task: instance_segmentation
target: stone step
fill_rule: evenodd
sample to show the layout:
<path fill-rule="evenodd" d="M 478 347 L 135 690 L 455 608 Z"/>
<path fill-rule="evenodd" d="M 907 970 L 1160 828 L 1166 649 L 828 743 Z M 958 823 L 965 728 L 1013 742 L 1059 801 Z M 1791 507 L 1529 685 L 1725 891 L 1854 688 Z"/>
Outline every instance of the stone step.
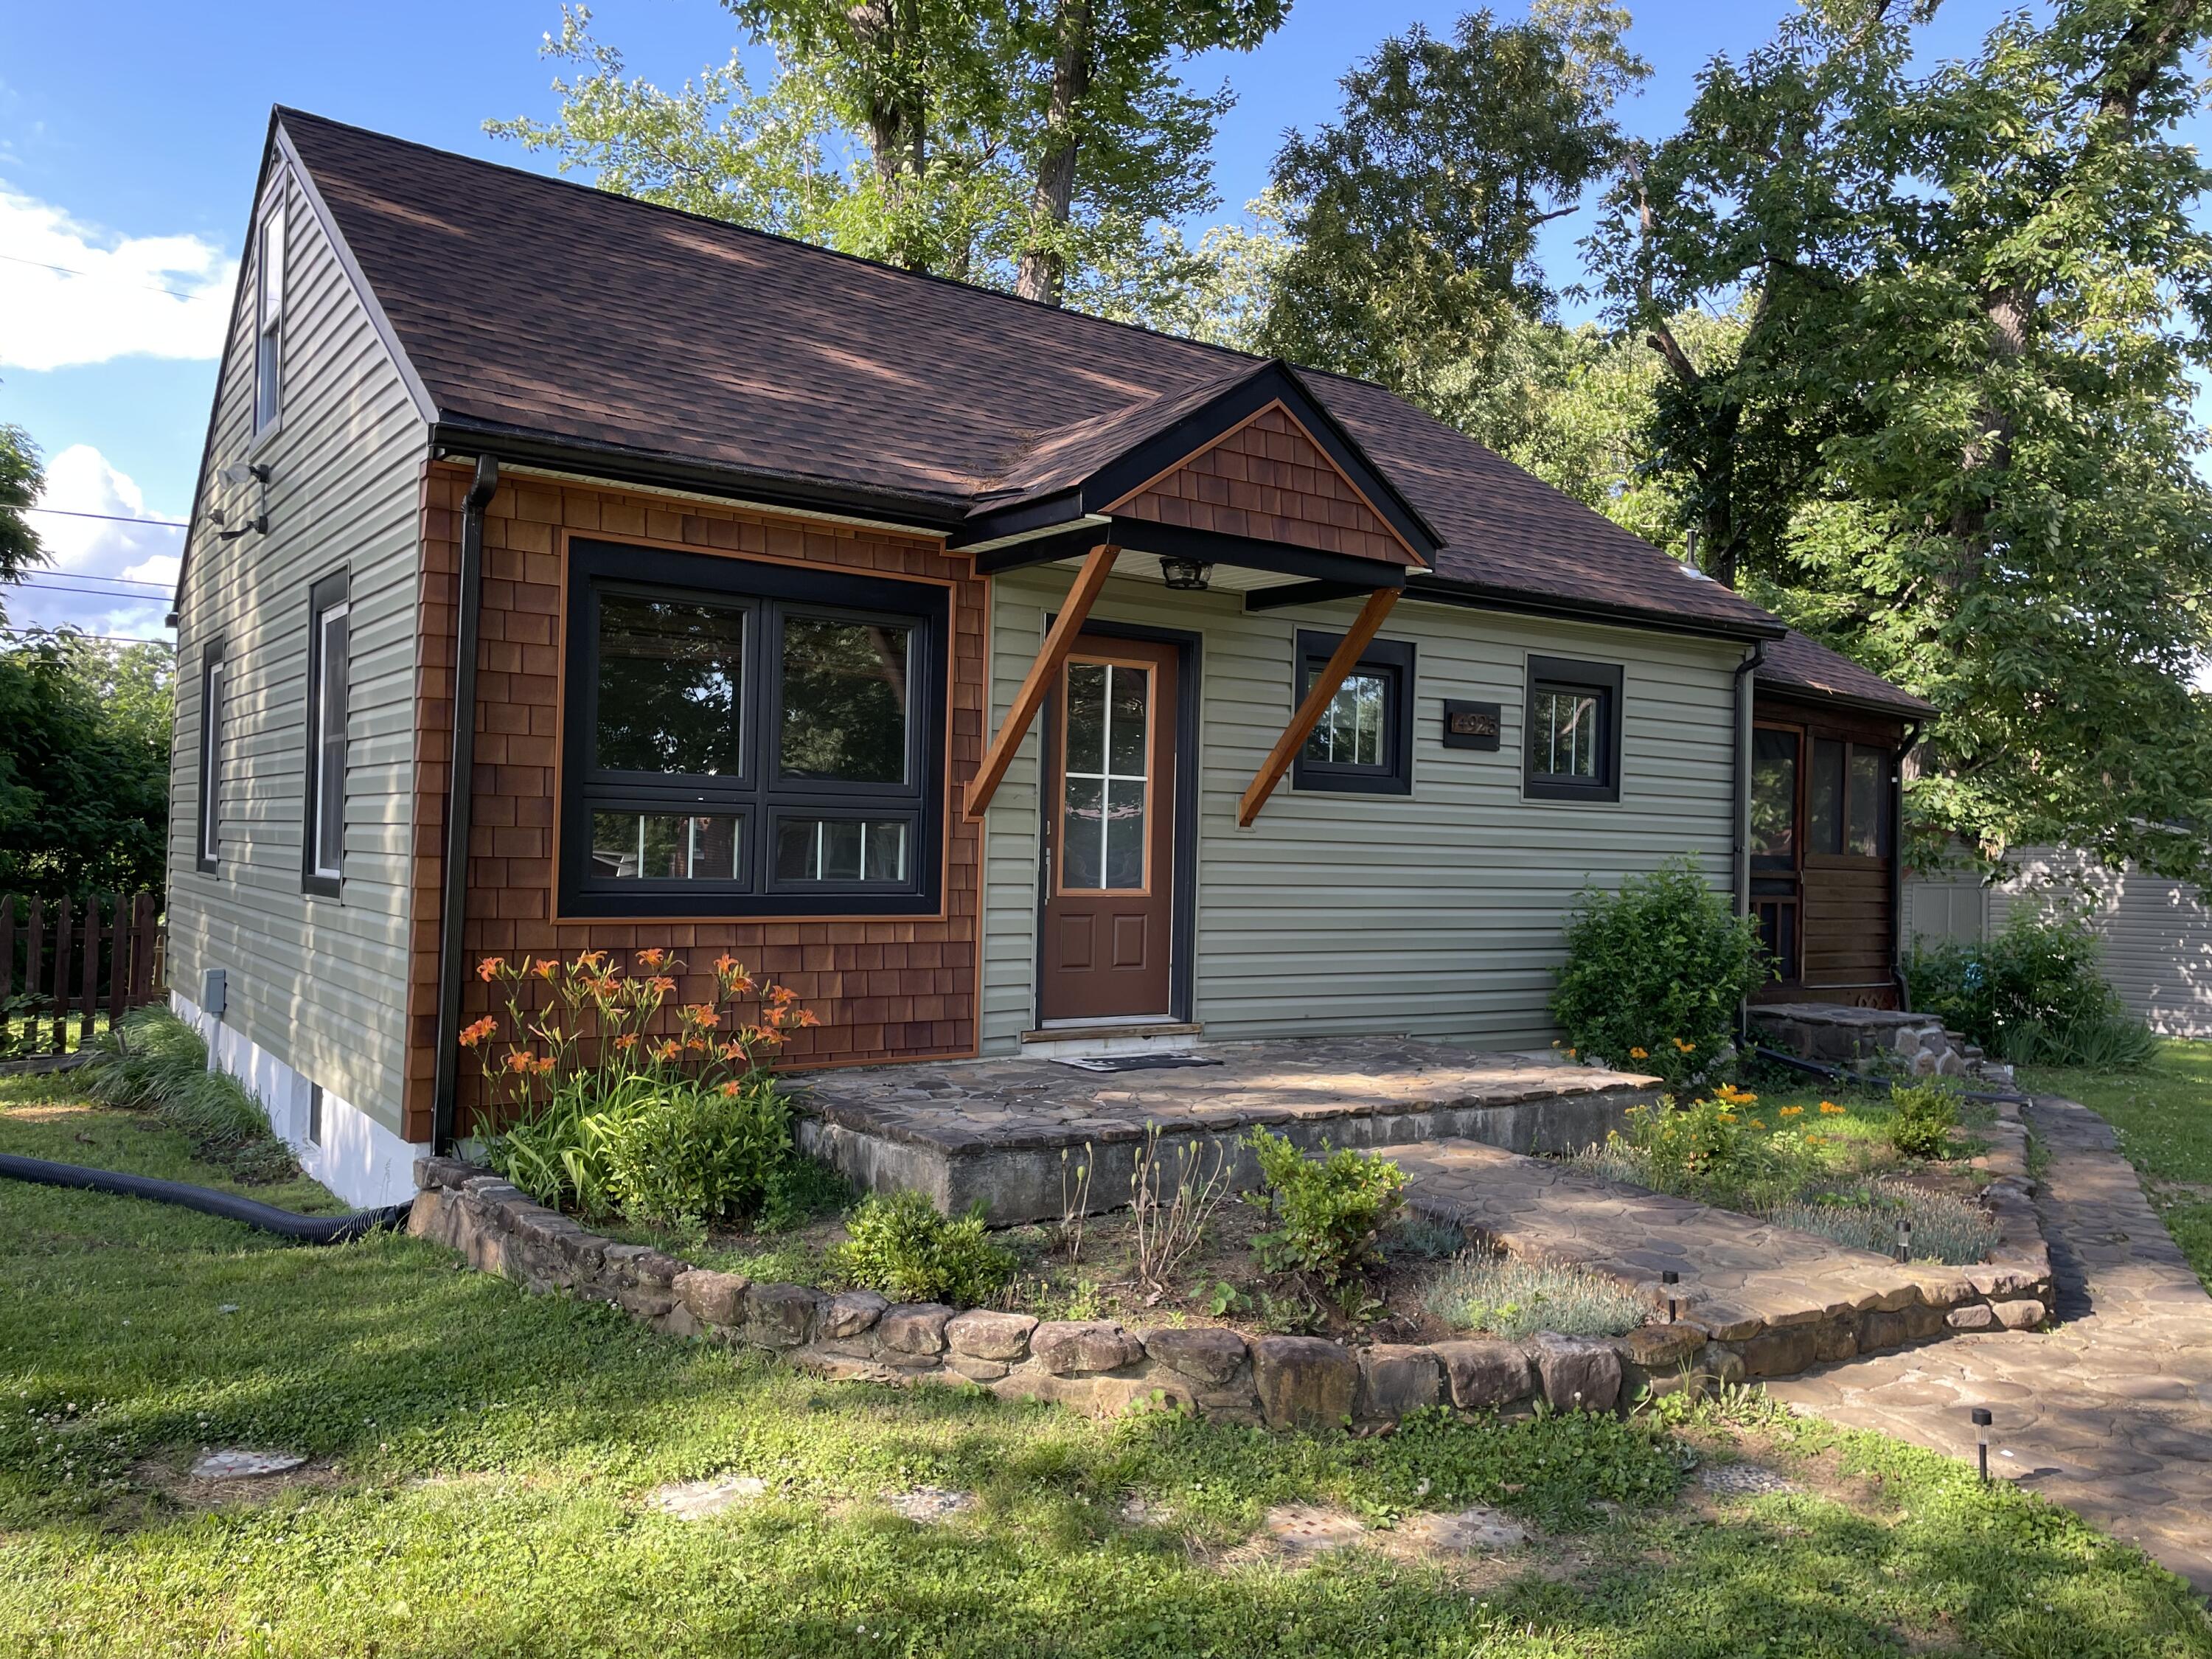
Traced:
<path fill-rule="evenodd" d="M 1738 1374 L 1750 1378 L 1792 1375 L 1820 1364 L 1976 1329 L 2041 1325 L 2049 1308 L 2049 1267 L 2008 1261 L 1960 1267 L 1904 1263 L 1753 1217 L 1593 1176 L 1557 1160 L 1527 1157 L 1468 1140 L 1454 1139 L 1379 1148 L 1406 1172 L 1408 1205 L 1510 1255 L 1583 1266 L 1637 1288 L 1662 1316 L 1667 1297 L 1679 1300 L 1680 1322 L 1698 1327 L 1711 1340 L 1703 1368 L 1726 1375 L 1733 1354 Z M 1679 1285 L 1662 1284 L 1666 1271 L 1679 1274 Z"/>

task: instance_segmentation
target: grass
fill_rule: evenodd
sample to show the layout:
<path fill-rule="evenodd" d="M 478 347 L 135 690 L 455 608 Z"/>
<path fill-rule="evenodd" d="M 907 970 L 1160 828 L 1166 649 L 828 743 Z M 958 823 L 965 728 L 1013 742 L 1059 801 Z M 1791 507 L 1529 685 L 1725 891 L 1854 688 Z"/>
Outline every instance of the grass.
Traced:
<path fill-rule="evenodd" d="M 1570 1265 L 1520 1259 L 1490 1251 L 1471 1252 L 1444 1269 L 1425 1298 L 1429 1310 L 1454 1328 L 1516 1340 L 1542 1331 L 1591 1337 L 1622 1335 L 1644 1323 L 1653 1312 L 1649 1304 L 1611 1278 Z"/>
<path fill-rule="evenodd" d="M 2097 1659 L 2212 1656 L 2212 1626 L 2176 1578 L 2027 1493 L 1979 1487 L 1963 1465 L 1872 1437 L 1805 1425 L 1577 1417 L 1510 1423 L 1420 1421 L 1385 1439 L 1269 1435 L 1152 1413 L 1109 1425 L 969 1393 L 834 1385 L 645 1331 L 608 1309 L 524 1294 L 432 1245 L 389 1234 L 325 1250 L 289 1246 L 216 1218 L 99 1194 L 6 1184 L 0 1199 L 0 1651 L 13 1656 L 398 1656 L 799 1655 L 1466 1655 L 1520 1658 L 2003 1653 Z M 1528 1558 L 1459 1571 L 1355 1551 L 1297 1571 L 1224 1559 L 1276 1503 L 1337 1504 L 1376 1523 L 1476 1499 L 1506 1506 L 1547 1529 Z M 221 1184 L 226 1177 L 146 1117 L 70 1103 L 63 1078 L 0 1089 L 0 1147 Z M 314 1460 L 298 1483 L 211 1498 L 179 1483 L 179 1470 L 205 1445 L 290 1448 Z M 1808 1489 L 1717 1506 L 1680 1498 L 1685 1462 L 1735 1449 L 1775 1459 Z M 647 1501 L 657 1484 L 729 1472 L 765 1478 L 770 1495 L 708 1522 L 680 1522 Z M 898 1519 L 881 1498 L 925 1484 L 975 1491 L 977 1510 L 941 1528 Z M 1133 1493 L 1168 1512 L 1169 1525 L 1125 1522 L 1119 1507 Z M 255 1195 L 309 1208 L 301 1183 Z"/>
<path fill-rule="evenodd" d="M 2148 1195 L 2207 1288 L 2212 1288 L 2212 1042 L 2164 1040 L 2150 1061 L 2137 1068 L 2106 1071 L 2071 1068 L 2021 1068 L 2018 1074 L 2023 1088 L 2075 1099 L 2102 1115 L 2118 1133 L 2120 1148 L 2141 1176 Z"/>

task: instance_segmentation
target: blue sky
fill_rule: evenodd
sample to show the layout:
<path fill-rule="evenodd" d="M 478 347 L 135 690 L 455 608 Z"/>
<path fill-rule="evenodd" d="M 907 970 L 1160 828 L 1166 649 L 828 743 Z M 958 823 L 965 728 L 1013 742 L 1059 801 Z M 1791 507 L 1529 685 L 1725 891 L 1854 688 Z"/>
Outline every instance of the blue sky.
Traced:
<path fill-rule="evenodd" d="M 543 165 L 480 130 L 486 118 L 550 114 L 550 67 L 537 49 L 560 15 L 550 0 L 384 0 L 373 4 L 233 0 L 213 8 L 132 3 L 12 9 L 0 63 L 0 419 L 27 428 L 52 465 L 47 505 L 146 520 L 180 519 L 188 509 L 214 377 L 213 342 L 226 308 L 269 106 L 280 101 L 440 146 L 521 165 Z M 1216 147 L 1216 181 L 1228 212 L 1260 191 L 1283 131 L 1329 118 L 1336 107 L 1338 76 L 1356 59 L 1419 19 L 1445 30 L 1464 7 L 1298 0 L 1285 27 L 1255 53 L 1204 58 L 1191 71 L 1200 85 L 1228 80 L 1240 96 Z M 75 622 L 97 631 L 159 635 L 158 586 L 173 571 L 177 532 L 45 514 L 37 521 L 59 568 L 5 598 L 15 625 Z M 1625 118 L 1654 137 L 1670 131 L 1692 93 L 1696 70 L 1716 52 L 1741 52 L 1766 38 L 1785 6 L 1666 3 L 1635 6 L 1634 44 L 1656 71 Z M 726 55 L 737 36 L 729 15 L 711 0 L 606 0 L 594 9 L 594 33 L 624 50 L 631 70 L 670 85 Z M 1951 0 L 1923 46 L 1932 56 L 1965 53 L 1999 9 Z M 1555 281 L 1570 278 L 1577 223 L 1556 225 L 1550 246 Z"/>

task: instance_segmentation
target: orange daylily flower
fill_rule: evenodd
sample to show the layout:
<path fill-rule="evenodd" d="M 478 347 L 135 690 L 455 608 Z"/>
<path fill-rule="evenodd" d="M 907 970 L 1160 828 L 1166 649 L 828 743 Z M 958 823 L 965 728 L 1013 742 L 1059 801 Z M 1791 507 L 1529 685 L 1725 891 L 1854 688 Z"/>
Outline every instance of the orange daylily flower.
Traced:
<path fill-rule="evenodd" d="M 655 1058 L 664 1062 L 672 1061 L 681 1057 L 682 1045 L 672 1039 L 664 1041 L 655 1051 Z"/>
<path fill-rule="evenodd" d="M 677 981 L 664 975 L 648 980 L 647 984 L 649 989 L 661 997 L 673 995 L 678 990 Z"/>
<path fill-rule="evenodd" d="M 496 957 L 487 957 L 480 961 L 477 969 L 477 975 L 482 981 L 488 983 L 499 975 L 506 966 L 505 959 Z"/>
<path fill-rule="evenodd" d="M 614 1038 L 614 1047 L 620 1051 L 628 1051 L 635 1048 L 639 1041 L 637 1033 L 624 1033 Z"/>
<path fill-rule="evenodd" d="M 651 947 L 636 952 L 635 959 L 641 965 L 649 969 L 657 969 L 667 961 L 669 953 L 662 947 Z"/>
<path fill-rule="evenodd" d="M 1789 1118 L 1802 1115 L 1804 1109 L 1801 1106 L 1790 1106 L 1779 1109 L 1778 1115 L 1784 1118 Z"/>
<path fill-rule="evenodd" d="M 707 1004 L 693 1004 L 682 1008 L 680 1017 L 685 1024 L 703 1029 L 711 1029 L 720 1024 L 721 1016 L 718 1010 Z"/>
<path fill-rule="evenodd" d="M 1650 1057 L 1647 1050 L 1640 1047 L 1632 1047 L 1629 1052 L 1630 1057 L 1634 1060 L 1644 1060 Z"/>
<path fill-rule="evenodd" d="M 1672 1041 L 1679 1052 L 1686 1054 L 1695 1051 L 1697 1044 L 1677 1037 Z"/>
<path fill-rule="evenodd" d="M 1841 1115 L 1846 1112 L 1847 1109 L 1832 1102 L 1824 1100 L 1819 1103 L 1819 1111 L 1824 1115 Z"/>
<path fill-rule="evenodd" d="M 459 1035 L 459 1041 L 463 1046 L 472 1048 L 477 1046 L 494 1034 L 497 1028 L 496 1018 L 488 1015 L 465 1027 Z"/>
<path fill-rule="evenodd" d="M 526 1073 L 531 1070 L 532 1063 L 532 1056 L 523 1050 L 510 1050 L 504 1063 L 507 1069 L 520 1074 Z"/>
<path fill-rule="evenodd" d="M 725 1097 L 734 1097 L 741 1092 L 741 1085 L 735 1081 L 728 1081 L 720 1085 L 720 1092 Z"/>

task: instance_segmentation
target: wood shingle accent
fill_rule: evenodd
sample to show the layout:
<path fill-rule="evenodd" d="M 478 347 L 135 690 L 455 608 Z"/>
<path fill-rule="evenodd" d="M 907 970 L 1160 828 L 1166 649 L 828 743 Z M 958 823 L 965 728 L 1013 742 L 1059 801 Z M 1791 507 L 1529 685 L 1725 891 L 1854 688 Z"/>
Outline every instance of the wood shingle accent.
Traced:
<path fill-rule="evenodd" d="M 483 597 L 465 951 L 471 964 L 487 955 L 570 957 L 581 949 L 605 948 L 621 959 L 647 945 L 669 946 L 689 962 L 680 998 L 702 1000 L 711 990 L 710 962 L 726 950 L 757 973 L 791 986 L 823 1024 L 796 1036 L 787 1063 L 802 1066 L 963 1056 L 975 1052 L 981 827 L 950 810 L 980 763 L 984 741 L 986 583 L 929 540 L 652 495 L 510 477 L 485 510 Z M 781 559 L 952 584 L 945 908 L 938 918 L 779 921 L 563 921 L 556 919 L 555 847 L 567 532 L 690 550 Z M 417 687 L 406 1133 L 414 1140 L 428 1136 L 436 1038 L 436 982 L 461 514 L 469 471 L 441 462 L 426 467 L 422 487 L 421 653 Z M 469 975 L 464 1020 L 490 1012 L 487 988 Z M 464 1063 L 460 1131 L 472 1122 L 475 1069 Z"/>
<path fill-rule="evenodd" d="M 1401 567 L 1419 567 L 1422 562 L 1280 402 L 1272 403 L 1206 447 L 1111 507 L 1109 511 L 1159 523 L 1370 559 Z"/>

